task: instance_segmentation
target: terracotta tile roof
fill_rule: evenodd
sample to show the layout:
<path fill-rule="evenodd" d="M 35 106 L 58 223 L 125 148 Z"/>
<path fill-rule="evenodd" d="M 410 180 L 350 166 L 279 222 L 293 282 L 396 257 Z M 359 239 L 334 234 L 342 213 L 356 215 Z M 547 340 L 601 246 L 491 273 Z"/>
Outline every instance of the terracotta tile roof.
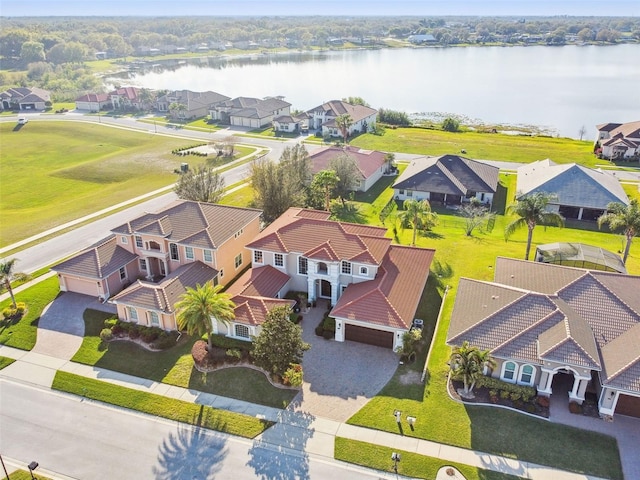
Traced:
<path fill-rule="evenodd" d="M 322 170 L 329 168 L 330 161 L 342 155 L 347 155 L 355 160 L 355 162 L 362 177 L 366 179 L 375 174 L 386 163 L 385 158 L 386 153 L 378 151 L 364 150 L 354 147 L 349 146 L 341 147 L 330 146 L 322 149 L 309 156 L 312 167 L 312 173 L 315 174 Z"/>
<path fill-rule="evenodd" d="M 91 94 L 86 94 L 79 97 L 75 99 L 75 102 L 107 102 L 109 99 L 109 95 L 105 93 L 97 93 L 99 94 L 89 93 Z"/>
<path fill-rule="evenodd" d="M 77 255 L 56 265 L 52 270 L 64 274 L 69 274 L 96 279 L 104 279 L 121 268 L 137 259 L 136 255 L 119 246 L 115 235 L 110 235 Z"/>
<path fill-rule="evenodd" d="M 201 262 L 197 261 L 181 266 L 158 283 L 153 283 L 139 280 L 128 288 L 115 296 L 110 301 L 111 303 L 134 306 L 172 314 L 175 310 L 174 305 L 179 301 L 182 294 L 186 291 L 187 287 L 194 288 L 214 279 L 219 272 Z"/>
<path fill-rule="evenodd" d="M 559 290 L 571 282 L 576 280 L 585 274 L 585 270 L 580 269 L 568 268 L 562 266 L 501 257 L 497 257 L 496 262 L 494 281 L 497 283 L 535 292 L 550 294 L 554 294 Z"/>
<path fill-rule="evenodd" d="M 145 214 L 111 230 L 115 233 L 129 234 L 140 233 L 162 236 L 173 242 L 211 249 L 217 248 L 252 221 L 262 215 L 260 210 L 181 200 L 159 212 Z"/>
<path fill-rule="evenodd" d="M 238 295 L 261 297 L 269 297 L 274 298 L 279 291 L 286 285 L 290 278 L 287 274 L 270 265 L 250 269 L 226 289 L 226 292 L 233 296 Z"/>
<path fill-rule="evenodd" d="M 326 116 L 335 117 L 345 114 L 349 114 L 351 117 L 354 123 L 356 123 L 372 115 L 378 114 L 376 109 L 359 105 L 352 105 L 343 101 L 333 100 L 305 112 L 310 115 L 317 111 L 325 112 Z"/>
<path fill-rule="evenodd" d="M 246 248 L 281 252 L 286 253 L 293 252 L 306 255 L 315 255 L 311 258 L 352 261 L 356 258 L 365 263 L 378 264 L 384 255 L 385 243 L 387 249 L 392 239 L 385 238 L 386 228 L 348 224 L 315 218 L 318 214 L 314 211 L 306 212 L 299 209 L 290 209 L 258 235 L 254 241 L 248 244 Z M 365 238 L 374 236 L 381 240 Z"/>
<path fill-rule="evenodd" d="M 429 275 L 429 270 L 435 251 L 430 249 L 391 245 L 379 268 L 375 280 L 350 284 L 344 291 L 331 313 L 335 317 L 362 321 L 378 325 L 405 329 L 410 328 Z"/>
<path fill-rule="evenodd" d="M 497 188 L 499 169 L 484 163 L 455 155 L 445 155 L 438 157 L 424 157 L 413 160 L 396 181 L 392 188 L 457 195 L 465 195 L 470 192 L 478 192 L 495 193 Z"/>
<path fill-rule="evenodd" d="M 288 306 L 292 307 L 295 303 L 295 300 L 267 298 L 263 297 L 256 297 L 241 295 L 237 295 L 231 299 L 236 305 L 234 310 L 235 314 L 235 318 L 234 322 L 249 325 L 257 326 L 265 322 L 269 311 L 278 306 Z"/>
<path fill-rule="evenodd" d="M 136 87 L 123 87 L 115 90 L 109 93 L 109 95 L 114 96 L 119 96 L 124 97 L 131 101 L 134 101 L 138 99 L 139 89 Z"/>

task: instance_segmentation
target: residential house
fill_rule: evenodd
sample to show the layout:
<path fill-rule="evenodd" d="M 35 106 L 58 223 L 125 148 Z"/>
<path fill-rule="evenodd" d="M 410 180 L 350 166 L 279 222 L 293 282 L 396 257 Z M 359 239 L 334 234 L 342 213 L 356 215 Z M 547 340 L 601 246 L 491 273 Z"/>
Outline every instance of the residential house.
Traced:
<path fill-rule="evenodd" d="M 275 132 L 290 133 L 301 133 L 308 132 L 309 126 L 309 119 L 307 113 L 302 113 L 297 115 L 280 115 L 273 118 L 273 127 Z"/>
<path fill-rule="evenodd" d="M 358 133 L 362 133 L 367 132 L 375 128 L 377 116 L 377 110 L 361 105 L 352 105 L 344 101 L 332 100 L 314 108 L 306 112 L 309 117 L 309 128 L 316 130 L 321 130 L 323 136 L 342 137 L 342 133 L 335 123 L 335 119 L 341 115 L 348 114 L 351 118 L 352 124 L 348 130 L 348 136 Z"/>
<path fill-rule="evenodd" d="M 415 45 L 433 44 L 437 43 L 437 39 L 431 34 L 413 34 L 415 35 L 410 35 L 407 39 L 409 42 Z"/>
<path fill-rule="evenodd" d="M 103 301 L 109 300 L 117 305 L 119 318 L 130 321 L 143 321 L 146 325 L 159 324 L 166 329 L 176 328 L 171 301 L 190 287 L 207 280 L 227 286 L 249 263 L 249 251 L 243 246 L 259 233 L 261 211 L 256 210 L 181 200 L 156 213 L 147 213 L 113 229 L 111 235 L 94 246 L 59 264 L 52 269 L 58 273 L 61 291 L 69 291 L 96 296 Z M 156 307 L 152 307 L 147 300 L 152 297 L 158 297 Z"/>
<path fill-rule="evenodd" d="M 543 396 L 558 394 L 563 383 L 569 381 L 568 399 L 582 404 L 588 391 L 598 398 L 598 408 L 601 416 L 611 416 L 615 413 L 640 417 L 640 300 L 637 294 L 640 284 L 640 277 L 609 272 L 595 271 L 564 266 L 504 258 L 497 258 L 493 282 L 462 278 L 459 283 L 447 339 L 449 345 L 458 346 L 465 342 L 490 351 L 498 365 L 486 374 L 510 383 L 532 386 Z"/>
<path fill-rule="evenodd" d="M 455 155 L 445 155 L 438 157 L 424 157 L 413 160 L 396 181 L 393 186 L 395 198 L 402 201 L 409 199 L 420 200 L 427 199 L 431 204 L 454 205 L 459 205 L 474 198 L 484 204 L 491 205 L 498 186 L 499 169 L 486 163 Z"/>
<path fill-rule="evenodd" d="M 81 96 L 75 99 L 76 110 L 83 111 L 96 112 L 100 111 L 105 108 L 111 104 L 110 97 L 107 93 L 90 93 Z"/>
<path fill-rule="evenodd" d="M 346 155 L 354 160 L 360 175 L 360 181 L 354 190 L 365 192 L 375 184 L 383 175 L 387 168 L 387 162 L 385 158 L 386 153 L 379 151 L 365 150 L 350 146 L 338 147 L 332 146 L 323 148 L 309 156 L 313 175 L 328 168 L 331 160 L 341 155 Z"/>
<path fill-rule="evenodd" d="M 228 100 L 231 98 L 212 91 L 200 92 L 194 92 L 187 90 L 171 91 L 156 100 L 156 109 L 160 112 L 168 112 L 172 118 L 184 120 L 205 117 L 209 114 L 209 109 L 211 104 Z M 184 109 L 177 109 L 172 112 L 170 108 L 172 104 L 184 105 Z"/>
<path fill-rule="evenodd" d="M 247 97 L 238 97 L 233 99 L 215 103 L 211 105 L 209 113 L 212 120 L 217 120 L 224 124 L 243 127 L 256 128 L 260 128 L 272 125 L 274 117 L 290 114 L 290 108 L 291 104 L 283 100 L 283 97 L 269 97 L 262 99 Z"/>
<path fill-rule="evenodd" d="M 520 166 L 517 171 L 517 199 L 539 192 L 545 192 L 553 195 L 547 209 L 560 213 L 565 218 L 594 221 L 605 212 L 609 203 L 616 202 L 628 205 L 629 200 L 620 183 L 615 175 L 604 171 L 591 169 L 574 163 L 568 164 L 557 164 L 551 160 L 547 159 Z"/>
<path fill-rule="evenodd" d="M 111 102 L 111 106 L 113 110 L 126 110 L 131 109 L 142 110 L 145 106 L 143 101 L 140 97 L 140 90 L 136 87 L 121 87 L 109 93 L 109 97 Z"/>
<path fill-rule="evenodd" d="M 326 299 L 332 307 L 331 315 L 336 321 L 335 341 L 352 340 L 392 348 L 402 345 L 402 334 L 410 329 L 428 277 L 434 250 L 412 247 L 393 245 L 384 228 L 330 221 L 328 212 L 291 208 L 261 232 L 247 247 L 252 253 L 252 271 L 266 266 L 259 278 L 274 292 L 282 293 L 291 290 L 306 292 L 309 300 Z M 263 291 L 263 287 L 255 289 L 254 294 Z"/>
<path fill-rule="evenodd" d="M 10 88 L 0 93 L 0 105 L 2 110 L 38 111 L 42 111 L 51 105 L 50 92 L 46 90 L 34 87 L 30 88 L 22 87 Z"/>
<path fill-rule="evenodd" d="M 602 157 L 608 159 L 631 159 L 640 157 L 640 121 L 636 121 L 622 124 L 616 123 L 597 125 L 598 135 L 595 148 L 600 148 Z"/>

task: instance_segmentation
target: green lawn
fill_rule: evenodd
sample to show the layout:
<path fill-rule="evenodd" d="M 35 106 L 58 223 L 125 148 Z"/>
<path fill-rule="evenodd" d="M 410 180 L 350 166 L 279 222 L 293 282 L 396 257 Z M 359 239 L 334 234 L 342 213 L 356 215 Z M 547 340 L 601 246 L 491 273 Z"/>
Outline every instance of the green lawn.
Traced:
<path fill-rule="evenodd" d="M 71 393 L 103 402 L 180 422 L 202 427 L 248 438 L 254 438 L 274 423 L 246 415 L 226 411 L 123 387 L 59 371 L 54 378 L 53 389 Z"/>
<path fill-rule="evenodd" d="M 363 134 L 349 142 L 354 146 L 377 150 L 429 155 L 460 154 L 461 150 L 466 150 L 465 156 L 471 158 L 527 163 L 548 158 L 558 163 L 569 163 L 574 162 L 591 167 L 608 162 L 598 159 L 593 153 L 593 142 L 559 138 L 519 136 L 471 132 L 457 133 L 415 128 L 401 128 L 393 129 L 387 128 L 384 135 Z"/>
<path fill-rule="evenodd" d="M 160 382 L 247 401 L 277 408 L 283 408 L 295 397 L 296 391 L 279 389 L 271 385 L 262 373 L 249 369 L 239 367 L 226 369 L 204 374 L 196 370 L 191 355 L 191 348 L 195 339 L 184 335 L 175 347 L 161 352 L 151 352 L 132 342 L 124 341 L 116 341 L 105 344 L 98 338 L 105 319 L 111 317 L 110 314 L 93 310 L 86 310 L 84 315 L 85 325 L 85 336 L 82 344 L 72 361 L 95 366 Z"/>
<path fill-rule="evenodd" d="M 516 480 L 520 477 L 474 467 L 414 453 L 359 441 L 336 437 L 335 442 L 334 455 L 336 459 L 387 472 L 393 472 L 393 462 L 390 455 L 394 452 L 401 454 L 401 459 L 398 463 L 398 474 L 407 477 L 432 480 L 436 478 L 438 470 L 442 467 L 452 466 L 459 470 L 467 480 Z"/>
<path fill-rule="evenodd" d="M 33 478 L 28 470 L 16 470 L 10 474 L 10 480 L 31 480 Z M 51 480 L 50 477 L 46 477 L 42 475 L 36 471 L 33 476 L 38 480 Z M 5 480 L 8 478 L 4 475 L 1 479 Z"/>
<path fill-rule="evenodd" d="M 5 321 L 0 321 L 0 344 L 24 350 L 31 350 L 36 342 L 38 322 L 43 309 L 51 302 L 55 299 L 59 292 L 59 285 L 57 277 L 54 276 L 36 284 L 23 291 L 16 294 L 16 302 L 26 302 L 28 310 L 26 314 L 21 320 L 16 323 L 8 323 Z M 11 301 L 9 298 L 0 303 L 0 311 L 10 305 Z"/>
<path fill-rule="evenodd" d="M 0 370 L 12 364 L 16 360 L 7 357 L 1 356 L 0 357 Z"/>

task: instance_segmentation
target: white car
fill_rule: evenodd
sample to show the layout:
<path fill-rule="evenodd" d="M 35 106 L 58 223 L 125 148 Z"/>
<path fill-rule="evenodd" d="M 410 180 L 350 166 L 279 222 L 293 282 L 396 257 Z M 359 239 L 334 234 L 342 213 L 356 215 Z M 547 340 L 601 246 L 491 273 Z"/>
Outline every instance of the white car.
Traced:
<path fill-rule="evenodd" d="M 24 124 L 28 123 L 28 118 L 24 117 L 19 117 L 17 123 L 20 125 L 24 125 Z"/>

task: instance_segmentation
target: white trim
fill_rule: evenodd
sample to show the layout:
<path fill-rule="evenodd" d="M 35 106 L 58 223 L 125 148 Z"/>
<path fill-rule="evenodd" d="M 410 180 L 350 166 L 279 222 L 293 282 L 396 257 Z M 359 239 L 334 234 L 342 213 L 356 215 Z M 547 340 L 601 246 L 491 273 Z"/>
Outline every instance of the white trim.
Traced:
<path fill-rule="evenodd" d="M 517 383 L 518 373 L 519 367 L 518 369 L 518 364 L 512 360 L 507 360 L 507 361 L 503 363 L 501 368 L 500 379 L 505 382 L 515 384 Z M 504 375 L 506 371 L 506 366 L 510 363 L 514 365 L 513 376 L 512 380 L 507 378 Z"/>
<path fill-rule="evenodd" d="M 530 364 L 523 364 L 519 369 L 518 379 L 517 383 L 520 385 L 529 386 L 533 386 L 535 382 L 537 371 L 536 367 Z M 531 378 L 529 382 L 524 382 L 522 379 L 523 373 L 524 375 L 524 370 L 527 367 L 532 367 Z"/>

